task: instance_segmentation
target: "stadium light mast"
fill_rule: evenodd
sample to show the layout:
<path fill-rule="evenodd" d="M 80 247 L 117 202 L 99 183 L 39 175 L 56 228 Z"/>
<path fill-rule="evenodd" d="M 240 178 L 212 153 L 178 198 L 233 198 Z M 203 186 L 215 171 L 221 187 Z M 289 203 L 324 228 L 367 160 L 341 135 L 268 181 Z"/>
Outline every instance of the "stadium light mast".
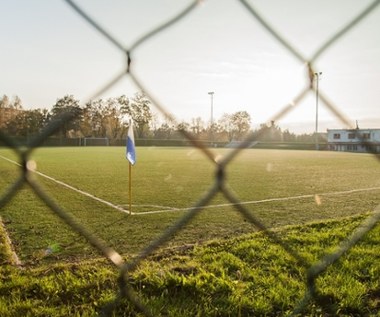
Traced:
<path fill-rule="evenodd" d="M 316 113 L 315 132 L 315 148 L 318 152 L 319 148 L 318 131 L 318 110 L 319 92 L 319 83 L 320 77 L 322 74 L 322 72 L 315 72 L 314 74 L 316 81 Z"/>
<path fill-rule="evenodd" d="M 213 93 L 212 91 L 207 93 L 210 95 L 211 99 L 211 109 L 210 126 L 210 134 L 211 146 L 213 143 L 213 101 L 214 91 Z"/>

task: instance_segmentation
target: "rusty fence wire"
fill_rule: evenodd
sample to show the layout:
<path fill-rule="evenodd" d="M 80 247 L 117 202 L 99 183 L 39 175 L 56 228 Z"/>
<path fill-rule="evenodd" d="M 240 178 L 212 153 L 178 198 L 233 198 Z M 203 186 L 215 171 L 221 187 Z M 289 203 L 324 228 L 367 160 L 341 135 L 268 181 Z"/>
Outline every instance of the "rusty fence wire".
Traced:
<path fill-rule="evenodd" d="M 0 130 L 0 139 L 7 147 L 15 152 L 19 159 L 21 172 L 19 178 L 0 196 L 0 209 L 6 206 L 12 197 L 16 195 L 24 184 L 28 185 L 43 202 L 74 231 L 83 237 L 117 267 L 120 273 L 119 278 L 120 292 L 118 297 L 113 304 L 123 298 L 127 298 L 143 313 L 147 316 L 151 315 L 148 308 L 142 304 L 129 282 L 129 277 L 139 264 L 188 224 L 218 194 L 222 194 L 246 219 L 263 232 L 275 243 L 279 245 L 302 266 L 307 269 L 306 290 L 303 299 L 293 313 L 300 313 L 311 300 L 317 296 L 318 290 L 316 279 L 331 266 L 338 261 L 340 257 L 354 246 L 370 231 L 377 225 L 380 219 L 380 208 L 378 207 L 335 251 L 324 256 L 317 263 L 310 266 L 304 258 L 264 225 L 260 220 L 248 210 L 228 187 L 225 180 L 226 168 L 238 154 L 250 145 L 253 140 L 248 138 L 237 147 L 222 158 L 216 159 L 215 154 L 199 142 L 190 133 L 182 132 L 193 145 L 204 153 L 207 158 L 215 165 L 215 177 L 209 188 L 191 209 L 180 218 L 177 222 L 144 248 L 137 257 L 126 263 L 117 251 L 112 248 L 95 234 L 79 223 L 74 217 L 55 202 L 39 185 L 34 178 L 30 177 L 32 173 L 28 165 L 29 158 L 33 150 L 41 146 L 46 139 L 59 130 L 61 126 L 73 119 L 73 114 L 65 114 L 50 124 L 36 137 L 29 142 L 27 147 L 21 148 L 8 136 Z M 134 53 L 141 45 L 172 26 L 198 7 L 200 1 L 193 1 L 176 16 L 142 36 L 136 41 L 127 47 L 105 29 L 84 10 L 72 0 L 65 0 L 68 6 L 83 19 L 107 41 L 125 55 L 125 64 L 120 67 L 120 72 L 100 89 L 94 92 L 90 99 L 101 95 L 125 77 L 129 77 L 140 90 L 145 92 L 152 102 L 165 117 L 172 122 L 176 123 L 176 118 L 157 100 L 153 96 L 134 72 Z M 251 15 L 252 19 L 260 23 L 271 36 L 273 40 L 279 43 L 292 56 L 300 62 L 307 65 L 308 73 L 306 77 L 304 88 L 294 97 L 293 102 L 285 106 L 277 113 L 272 116 L 272 121 L 278 121 L 300 104 L 307 94 L 316 90 L 316 84 L 314 78 L 315 70 L 314 65 L 323 53 L 327 53 L 331 45 L 339 41 L 341 37 L 352 30 L 370 13 L 376 9 L 380 1 L 373 1 L 345 26 L 325 40 L 309 58 L 300 53 L 296 48 L 288 42 L 283 34 L 271 26 L 261 14 L 248 1 L 240 0 L 240 4 Z M 323 92 L 319 92 L 319 97 L 324 106 L 332 112 L 336 119 L 346 126 L 352 127 L 351 122 L 336 105 L 325 96 Z M 104 315 L 112 314 L 112 304 L 103 311 Z"/>

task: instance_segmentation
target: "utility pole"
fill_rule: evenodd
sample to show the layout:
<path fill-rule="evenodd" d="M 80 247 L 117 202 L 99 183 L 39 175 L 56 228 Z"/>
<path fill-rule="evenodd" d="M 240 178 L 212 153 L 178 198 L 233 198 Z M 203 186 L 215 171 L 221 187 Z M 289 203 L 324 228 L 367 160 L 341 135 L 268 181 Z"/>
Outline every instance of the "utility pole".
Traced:
<path fill-rule="evenodd" d="M 318 152 L 319 148 L 318 131 L 318 111 L 319 93 L 319 83 L 320 77 L 322 74 L 322 72 L 315 72 L 314 75 L 315 76 L 314 78 L 316 81 L 316 113 L 315 132 L 315 148 Z"/>
<path fill-rule="evenodd" d="M 213 100 L 214 92 L 208 92 L 209 96 L 210 94 L 211 100 L 211 109 L 210 126 L 210 135 L 211 147 L 213 144 Z"/>

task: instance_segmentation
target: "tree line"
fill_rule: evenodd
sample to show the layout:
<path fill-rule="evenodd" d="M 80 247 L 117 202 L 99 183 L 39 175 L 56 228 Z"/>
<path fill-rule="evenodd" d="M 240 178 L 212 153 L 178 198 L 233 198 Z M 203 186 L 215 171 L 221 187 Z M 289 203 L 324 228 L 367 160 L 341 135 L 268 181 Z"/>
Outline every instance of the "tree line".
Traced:
<path fill-rule="evenodd" d="M 243 110 L 230 114 L 226 113 L 212 123 L 203 121 L 201 117 L 192 118 L 189 122 L 183 121 L 179 123 L 174 123 L 165 117 L 161 118 L 152 111 L 152 104 L 148 97 L 142 92 L 137 92 L 130 98 L 124 95 L 113 98 L 92 100 L 81 106 L 80 101 L 70 94 L 58 99 L 51 109 L 40 108 L 29 110 L 23 108 L 21 99 L 17 96 L 10 98 L 6 95 L 0 98 L 0 129 L 8 135 L 16 137 L 29 137 L 40 133 L 45 126 L 65 112 L 74 113 L 74 118 L 60 127 L 56 137 L 73 138 L 94 137 L 99 138 L 120 139 L 126 136 L 129 124 L 129 120 L 133 120 L 136 138 L 145 139 L 153 139 L 176 140 L 185 139 L 188 134 L 200 140 L 215 142 L 227 142 L 243 140 L 247 137 L 251 137 L 256 140 L 267 142 L 314 142 L 314 134 L 307 134 L 297 135 L 279 127 L 273 121 L 269 124 L 261 124 L 258 129 L 252 131 L 252 120 L 248 112 Z"/>

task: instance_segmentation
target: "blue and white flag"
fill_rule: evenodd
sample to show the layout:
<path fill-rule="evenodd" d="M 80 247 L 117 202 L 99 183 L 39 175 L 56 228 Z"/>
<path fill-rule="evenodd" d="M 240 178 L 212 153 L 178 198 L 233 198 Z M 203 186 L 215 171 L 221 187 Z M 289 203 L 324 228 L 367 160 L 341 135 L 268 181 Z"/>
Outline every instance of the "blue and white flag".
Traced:
<path fill-rule="evenodd" d="M 136 163 L 135 143 L 134 138 L 133 127 L 132 122 L 132 120 L 129 125 L 129 127 L 126 144 L 126 157 L 129 162 L 133 165 Z"/>

